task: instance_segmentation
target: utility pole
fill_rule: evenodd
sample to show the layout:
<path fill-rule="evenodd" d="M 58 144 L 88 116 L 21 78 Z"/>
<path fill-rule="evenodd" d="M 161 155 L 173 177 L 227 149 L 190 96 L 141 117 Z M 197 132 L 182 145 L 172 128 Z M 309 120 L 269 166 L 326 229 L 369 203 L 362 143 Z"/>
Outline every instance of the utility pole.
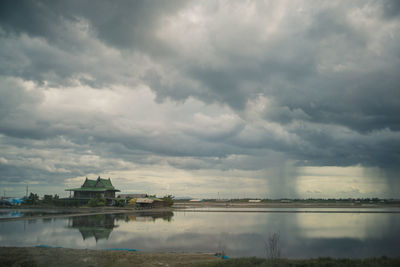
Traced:
<path fill-rule="evenodd" d="M 26 185 L 26 199 L 28 196 L 28 185 Z"/>

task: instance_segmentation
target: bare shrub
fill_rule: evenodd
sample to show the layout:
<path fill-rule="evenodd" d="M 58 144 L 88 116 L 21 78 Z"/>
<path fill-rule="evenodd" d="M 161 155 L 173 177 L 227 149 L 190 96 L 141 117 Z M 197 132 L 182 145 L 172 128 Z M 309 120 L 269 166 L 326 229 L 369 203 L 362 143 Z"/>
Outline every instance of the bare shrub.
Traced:
<path fill-rule="evenodd" d="M 275 262 L 275 260 L 280 258 L 281 256 L 280 236 L 279 233 L 274 233 L 269 235 L 266 241 L 264 241 L 267 257 L 269 259 L 273 262 Z"/>

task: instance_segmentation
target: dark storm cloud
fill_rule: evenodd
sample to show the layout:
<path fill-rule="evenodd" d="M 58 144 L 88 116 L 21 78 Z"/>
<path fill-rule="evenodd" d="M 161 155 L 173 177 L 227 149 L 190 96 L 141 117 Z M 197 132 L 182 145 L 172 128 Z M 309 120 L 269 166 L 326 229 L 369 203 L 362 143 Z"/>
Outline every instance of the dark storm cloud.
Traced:
<path fill-rule="evenodd" d="M 89 172 L 83 173 L 64 173 L 64 174 L 57 172 L 51 172 L 42 168 L 26 166 L 14 165 L 6 164 L 8 165 L 0 164 L 0 174 L 2 183 L 17 183 L 25 185 L 30 183 L 49 184 L 60 183 L 64 180 L 68 178 L 72 175 L 84 175 Z"/>
<path fill-rule="evenodd" d="M 385 0 L 384 2 L 383 0 L 383 5 L 384 15 L 389 18 L 392 18 L 400 15 L 400 5 L 399 1 L 393 0 Z"/>
<path fill-rule="evenodd" d="M 41 94 L 27 93 L 24 88 L 13 79 L 2 79 L 0 85 L 0 92 L 1 96 L 0 101 L 0 119 L 17 113 L 22 110 L 28 110 L 35 107 L 37 103 L 41 101 Z"/>
<path fill-rule="evenodd" d="M 0 56 L 6 64 L 2 64 L 1 73 L 5 75 L 17 76 L 25 79 L 48 83 L 53 86 L 71 84 L 71 80 L 78 80 L 83 83 L 91 86 L 100 87 L 118 82 L 126 84 L 134 83 L 130 77 L 135 71 L 135 67 L 129 66 L 129 62 L 115 62 L 115 59 L 106 58 L 97 56 L 106 52 L 99 50 L 99 44 L 91 44 L 87 37 L 99 38 L 99 41 L 122 50 L 139 51 L 144 50 L 148 53 L 155 55 L 167 52 L 165 47 L 155 38 L 154 32 L 161 23 L 161 19 L 168 15 L 179 11 L 181 1 L 171 1 L 159 3 L 144 1 L 106 1 L 86 1 L 2 1 L 0 11 L 0 38 L 2 38 L 2 52 Z M 107 62 L 99 64 L 120 68 L 117 77 L 106 68 L 104 71 L 98 67 L 93 68 L 93 62 L 102 59 Z M 87 36 L 82 36 L 82 32 L 86 31 Z M 84 75 L 88 75 L 94 78 L 88 79 Z"/>
<path fill-rule="evenodd" d="M 44 37 L 48 38 L 57 35 L 57 27 L 60 27 L 62 16 L 60 12 L 52 8 L 44 1 L 27 1 L 4 1 L 1 3 L 0 16 L 0 22 L 3 29 L 9 32 L 14 32 L 18 33 L 25 32 L 31 35 Z"/>
<path fill-rule="evenodd" d="M 396 1 L 358 1 L 347 3 L 258 2 L 221 4 L 212 2 L 149 1 L 0 1 L 0 133 L 4 144 L 10 142 L 6 152 L 0 155 L 1 176 L 26 178 L 27 172 L 18 170 L 19 162 L 37 176 L 50 177 L 52 173 L 60 173 L 60 179 L 108 170 L 133 168 L 133 164 L 156 164 L 164 161 L 174 167 L 190 170 L 212 169 L 225 170 L 258 170 L 275 165 L 276 187 L 290 195 L 295 195 L 291 182 L 297 171 L 284 162 L 289 161 L 298 166 L 375 166 L 388 169 L 392 178 L 399 163 L 400 99 L 400 63 L 399 6 Z M 56 157 L 60 162 L 47 162 L 44 150 L 52 148 L 59 152 L 68 148 L 72 162 Z M 31 161 L 13 156 L 24 147 L 32 151 L 32 157 L 44 164 L 33 167 Z M 144 86 L 156 95 L 145 97 L 136 91 Z M 135 110 L 130 107 L 141 104 L 138 98 L 149 99 L 151 103 Z M 93 156 L 101 157 L 92 167 L 85 160 Z M 193 99 L 197 101 L 194 108 L 188 104 Z M 120 87 L 129 88 L 125 91 L 118 91 Z M 126 93 L 126 99 L 117 97 Z M 71 106 L 75 101 L 82 105 Z"/>
<path fill-rule="evenodd" d="M 135 48 L 151 45 L 150 41 L 152 41 L 154 28 L 158 26 L 160 18 L 167 14 L 175 12 L 183 5 L 182 1 L 155 2 L 138 0 L 139 1 L 128 1 L 124 0 L 114 1 L 104 0 L 95 2 L 86 0 L 80 1 L 76 0 L 68 1 L 31 1 L 27 0 L 19 1 L 10 1 L 6 0 L 1 2 L 0 22 L 5 30 L 10 32 L 25 33 L 34 36 L 39 36 L 57 42 L 62 42 L 65 37 L 62 36 L 66 20 L 75 21 L 82 19 L 88 20 L 100 38 L 113 45 L 124 48 L 131 48 L 133 44 Z"/>

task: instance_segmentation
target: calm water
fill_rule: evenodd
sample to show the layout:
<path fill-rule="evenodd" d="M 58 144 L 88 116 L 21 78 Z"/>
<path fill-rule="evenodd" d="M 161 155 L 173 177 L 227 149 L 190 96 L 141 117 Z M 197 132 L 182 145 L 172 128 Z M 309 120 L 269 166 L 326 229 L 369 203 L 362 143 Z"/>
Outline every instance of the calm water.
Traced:
<path fill-rule="evenodd" d="M 78 217 L 12 221 L 0 223 L 0 246 L 30 246 L 45 245 L 78 248 L 104 249 L 111 248 L 133 248 L 145 252 L 215 252 L 224 250 L 227 255 L 232 257 L 249 256 L 265 257 L 265 243 L 271 233 L 279 233 L 280 237 L 279 244 L 282 256 L 292 258 L 325 257 L 347 257 L 400 256 L 399 244 L 400 236 L 400 213 L 275 213 L 209 212 L 181 212 L 157 214 L 144 214 L 102 215 Z"/>
<path fill-rule="evenodd" d="M 304 212 L 319 213 L 391 213 L 395 212 L 400 213 L 400 208 L 395 207 L 385 208 L 366 208 L 358 207 L 352 208 L 354 207 L 342 208 L 308 208 L 251 208 L 247 207 L 243 208 L 237 207 L 185 207 L 184 210 L 189 211 L 230 211 L 235 212 L 239 211 L 246 212 L 291 212 L 295 213 L 300 212 L 300 213 Z"/>
<path fill-rule="evenodd" d="M 14 210 L 4 209 L 0 209 L 0 218 L 7 218 L 22 217 L 41 216 L 49 215 L 54 214 L 64 214 L 73 213 L 71 212 L 55 210 L 50 210 L 36 209 L 38 210 L 32 209 L 18 209 Z"/>

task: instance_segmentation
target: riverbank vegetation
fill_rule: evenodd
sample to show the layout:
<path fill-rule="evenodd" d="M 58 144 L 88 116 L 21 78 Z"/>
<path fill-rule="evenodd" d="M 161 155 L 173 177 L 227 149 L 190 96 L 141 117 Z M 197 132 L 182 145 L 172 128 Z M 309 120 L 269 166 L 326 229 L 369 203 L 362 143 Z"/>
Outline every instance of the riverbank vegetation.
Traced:
<path fill-rule="evenodd" d="M 30 195 L 22 198 L 22 202 L 18 205 L 23 206 L 36 207 L 85 207 L 83 206 L 92 207 L 102 207 L 106 206 L 123 207 L 127 206 L 131 198 L 124 199 L 120 198 L 101 198 L 101 197 L 89 199 L 71 198 L 60 198 L 57 194 L 53 195 L 45 195 L 42 199 L 35 193 L 30 193 Z M 174 196 L 170 195 L 167 195 L 162 198 L 158 198 L 154 195 L 155 196 L 149 196 L 150 199 L 156 199 L 160 202 L 162 207 L 171 207 L 174 203 Z"/>

